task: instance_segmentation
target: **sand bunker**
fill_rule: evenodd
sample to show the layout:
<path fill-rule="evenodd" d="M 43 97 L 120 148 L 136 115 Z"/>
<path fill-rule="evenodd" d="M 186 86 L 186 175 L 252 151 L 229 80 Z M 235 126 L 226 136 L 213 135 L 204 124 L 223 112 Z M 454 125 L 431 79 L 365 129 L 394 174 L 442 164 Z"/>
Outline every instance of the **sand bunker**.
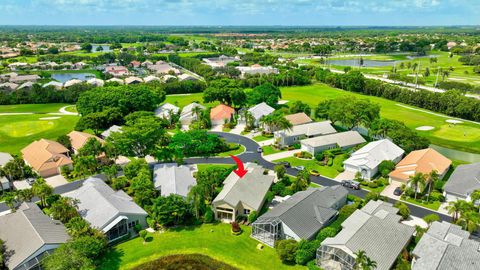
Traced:
<path fill-rule="evenodd" d="M 431 126 L 419 126 L 421 127 L 417 127 L 416 130 L 423 131 L 427 131 L 432 130 L 435 128 Z"/>
<path fill-rule="evenodd" d="M 463 123 L 463 121 L 452 119 L 447 119 L 446 122 L 448 123 L 455 124 L 459 124 Z"/>
<path fill-rule="evenodd" d="M 289 102 L 288 100 L 280 100 L 279 99 L 278 104 L 281 105 L 285 104 Z"/>
<path fill-rule="evenodd" d="M 42 117 L 44 118 L 39 118 L 39 120 L 53 120 L 61 118 L 62 117 Z"/>

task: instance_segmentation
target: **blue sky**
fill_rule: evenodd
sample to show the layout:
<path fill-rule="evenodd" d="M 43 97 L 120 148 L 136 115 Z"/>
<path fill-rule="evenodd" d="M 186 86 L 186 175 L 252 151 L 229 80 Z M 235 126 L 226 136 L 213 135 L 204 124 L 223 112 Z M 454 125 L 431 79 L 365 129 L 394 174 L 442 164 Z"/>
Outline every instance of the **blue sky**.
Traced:
<path fill-rule="evenodd" d="M 0 24 L 53 25 L 480 25 L 480 0 L 0 0 Z"/>

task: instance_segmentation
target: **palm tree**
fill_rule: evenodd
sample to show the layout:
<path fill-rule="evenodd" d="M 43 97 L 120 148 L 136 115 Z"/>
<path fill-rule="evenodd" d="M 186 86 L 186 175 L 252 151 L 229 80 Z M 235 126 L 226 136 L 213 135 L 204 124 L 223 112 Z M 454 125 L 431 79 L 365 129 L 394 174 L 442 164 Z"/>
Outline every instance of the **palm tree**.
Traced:
<path fill-rule="evenodd" d="M 476 205 L 480 199 L 480 190 L 477 190 L 473 191 L 470 195 L 470 197 L 474 205 Z M 479 208 L 479 214 L 480 212 L 480 206 Z"/>
<path fill-rule="evenodd" d="M 428 188 L 428 192 L 427 201 L 428 203 L 429 199 L 431 193 L 432 187 L 439 179 L 439 175 L 436 170 L 432 170 L 428 175 L 428 183 L 427 181 Z"/>
<path fill-rule="evenodd" d="M 458 220 L 459 215 L 465 208 L 465 204 L 467 204 L 467 202 L 463 200 L 456 200 L 458 201 L 453 201 L 449 202 L 449 205 L 445 208 L 449 211 L 447 212 L 452 215 L 452 222 L 454 222 Z"/>
<path fill-rule="evenodd" d="M 202 112 L 202 108 L 200 106 L 196 106 L 192 108 L 192 117 L 193 115 L 195 120 L 201 119 L 200 118 Z"/>
<path fill-rule="evenodd" d="M 377 267 L 377 263 L 367 256 L 365 251 L 363 250 L 358 250 L 358 251 L 354 253 L 355 257 L 355 269 L 360 270 L 371 270 L 376 268 Z"/>
<path fill-rule="evenodd" d="M 463 212 L 457 222 L 457 224 L 461 225 L 463 229 L 468 231 L 471 233 L 475 231 L 478 227 L 478 225 L 480 222 L 480 214 L 476 212 L 470 211 L 464 213 Z"/>
<path fill-rule="evenodd" d="M 39 197 L 41 205 L 45 207 L 46 206 L 47 206 L 46 198 L 53 193 L 53 190 L 51 186 L 49 186 L 43 178 L 39 178 L 33 183 L 32 188 L 32 190 L 34 194 L 38 197 Z"/>
<path fill-rule="evenodd" d="M 204 205 L 204 201 L 205 201 L 203 194 L 202 186 L 200 185 L 196 185 L 192 187 L 191 188 L 187 197 L 187 201 L 191 204 L 194 211 L 194 214 L 197 219 L 200 217 L 200 211 Z"/>
<path fill-rule="evenodd" d="M 412 176 L 410 176 L 410 181 L 411 185 L 413 185 L 415 189 L 415 199 L 417 199 L 417 194 L 419 190 L 419 189 L 423 190 L 425 183 L 425 175 L 419 172 Z"/>

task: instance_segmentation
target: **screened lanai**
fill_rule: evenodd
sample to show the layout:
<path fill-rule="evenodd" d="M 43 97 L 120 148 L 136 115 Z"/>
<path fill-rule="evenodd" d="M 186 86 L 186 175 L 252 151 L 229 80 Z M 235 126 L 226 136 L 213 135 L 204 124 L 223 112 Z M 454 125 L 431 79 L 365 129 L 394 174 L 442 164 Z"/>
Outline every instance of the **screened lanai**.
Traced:
<path fill-rule="evenodd" d="M 355 266 L 355 258 L 343 250 L 342 249 L 326 245 L 322 245 L 317 250 L 317 265 L 326 270 L 353 270 Z"/>
<path fill-rule="evenodd" d="M 269 246 L 274 247 L 275 241 L 276 241 L 282 238 L 281 221 L 277 217 L 273 218 L 261 218 L 256 221 L 252 224 L 252 237 L 265 244 Z"/>

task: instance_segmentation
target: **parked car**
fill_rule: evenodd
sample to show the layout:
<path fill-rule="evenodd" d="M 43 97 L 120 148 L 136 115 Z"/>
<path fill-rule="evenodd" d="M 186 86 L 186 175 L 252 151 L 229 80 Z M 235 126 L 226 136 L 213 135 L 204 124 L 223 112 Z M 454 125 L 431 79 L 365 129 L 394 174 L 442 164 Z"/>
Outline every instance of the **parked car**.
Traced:
<path fill-rule="evenodd" d="M 394 195 L 399 196 L 403 193 L 403 189 L 402 191 L 401 187 L 396 187 L 393 193 Z"/>
<path fill-rule="evenodd" d="M 294 168 L 300 171 L 305 169 L 305 167 L 303 166 L 295 166 Z"/>
<path fill-rule="evenodd" d="M 350 188 L 357 190 L 360 189 L 360 183 L 356 181 L 350 180 L 343 180 L 341 183 L 342 186 Z"/>
<path fill-rule="evenodd" d="M 258 147 L 257 150 L 258 153 L 262 153 L 263 151 L 262 147 Z"/>
<path fill-rule="evenodd" d="M 320 173 L 316 170 L 310 170 L 310 174 L 314 176 L 320 176 Z"/>
<path fill-rule="evenodd" d="M 33 185 L 36 180 L 35 178 L 27 178 L 26 181 L 29 185 Z"/>
<path fill-rule="evenodd" d="M 282 165 L 286 168 L 290 168 L 291 166 L 291 164 L 290 163 L 286 161 L 281 161 L 283 162 L 278 162 L 277 165 Z"/>

